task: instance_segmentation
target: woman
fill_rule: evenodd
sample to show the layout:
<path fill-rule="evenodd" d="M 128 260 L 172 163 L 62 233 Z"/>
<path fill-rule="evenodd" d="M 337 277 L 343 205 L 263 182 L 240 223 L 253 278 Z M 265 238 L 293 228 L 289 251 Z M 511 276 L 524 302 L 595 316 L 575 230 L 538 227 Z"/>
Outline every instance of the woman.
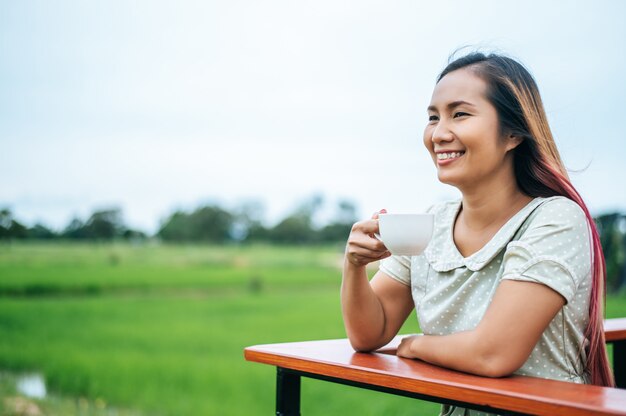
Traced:
<path fill-rule="evenodd" d="M 388 344 L 415 307 L 423 335 L 404 338 L 398 349 L 398 355 L 482 376 L 499 377 L 513 373 L 583 383 L 612 386 L 613 381 L 606 354 L 602 322 L 602 310 L 605 275 L 604 259 L 595 225 L 582 199 L 570 182 L 554 142 L 535 81 L 524 67 L 509 57 L 473 53 L 451 62 L 439 76 L 428 109 L 428 122 L 424 134 L 424 142 L 437 168 L 438 179 L 459 189 L 463 200 L 437 205 L 428 210 L 435 214 L 435 230 L 430 244 L 422 255 L 413 257 L 391 256 L 384 245 L 372 236 L 378 232 L 378 214 L 353 226 L 347 245 L 341 295 L 344 321 L 349 339 L 356 350 L 369 351 Z M 379 270 L 369 282 L 365 265 L 382 259 Z M 465 410 L 444 406 L 444 414 L 464 414 Z"/>

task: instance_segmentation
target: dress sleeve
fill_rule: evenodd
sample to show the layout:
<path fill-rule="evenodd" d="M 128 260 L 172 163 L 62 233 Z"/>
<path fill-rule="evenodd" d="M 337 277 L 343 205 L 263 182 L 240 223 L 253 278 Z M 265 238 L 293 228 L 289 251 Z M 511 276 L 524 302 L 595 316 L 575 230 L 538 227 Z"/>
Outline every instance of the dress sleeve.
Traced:
<path fill-rule="evenodd" d="M 543 284 L 551 288 L 563 296 L 567 303 L 572 299 L 582 281 L 589 278 L 591 269 L 590 233 L 586 217 L 580 207 L 574 202 L 565 198 L 557 198 L 541 205 L 528 219 L 520 230 L 520 238 L 509 243 L 504 254 L 502 279 L 534 282 Z"/>
<path fill-rule="evenodd" d="M 379 270 L 396 280 L 408 286 L 411 286 L 411 276 L 410 272 L 411 266 L 411 256 L 392 256 L 385 259 L 380 262 Z"/>

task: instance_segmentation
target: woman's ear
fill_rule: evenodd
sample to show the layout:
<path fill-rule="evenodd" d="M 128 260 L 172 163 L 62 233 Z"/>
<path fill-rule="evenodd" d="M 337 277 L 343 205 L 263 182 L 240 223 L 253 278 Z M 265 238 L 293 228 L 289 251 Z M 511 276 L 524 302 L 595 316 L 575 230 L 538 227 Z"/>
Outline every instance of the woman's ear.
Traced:
<path fill-rule="evenodd" d="M 508 138 L 507 143 L 507 151 L 513 150 L 523 142 L 523 138 L 519 136 L 511 134 Z"/>

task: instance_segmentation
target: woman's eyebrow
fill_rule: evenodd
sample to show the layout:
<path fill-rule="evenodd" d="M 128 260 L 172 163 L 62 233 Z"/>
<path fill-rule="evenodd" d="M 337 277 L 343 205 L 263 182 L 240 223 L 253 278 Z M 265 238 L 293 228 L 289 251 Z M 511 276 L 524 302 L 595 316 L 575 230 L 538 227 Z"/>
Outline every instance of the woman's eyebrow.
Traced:
<path fill-rule="evenodd" d="M 469 102 L 462 100 L 459 100 L 448 103 L 446 106 L 448 110 L 450 110 L 459 106 L 464 105 L 475 107 L 475 105 Z M 427 111 L 437 111 L 436 107 L 432 105 L 428 106 Z"/>

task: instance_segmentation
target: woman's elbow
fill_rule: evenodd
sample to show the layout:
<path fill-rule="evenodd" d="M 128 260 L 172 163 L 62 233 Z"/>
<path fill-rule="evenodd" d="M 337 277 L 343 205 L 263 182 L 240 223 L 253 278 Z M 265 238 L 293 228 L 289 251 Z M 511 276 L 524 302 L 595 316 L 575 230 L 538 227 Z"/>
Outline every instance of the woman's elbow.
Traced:
<path fill-rule="evenodd" d="M 371 352 L 380 348 L 387 343 L 379 339 L 369 339 L 361 337 L 349 336 L 348 338 L 351 345 L 353 349 L 357 352 L 362 352 L 364 353 Z"/>
<path fill-rule="evenodd" d="M 355 340 L 350 338 L 349 340 L 352 347 L 356 352 L 360 352 L 365 353 L 370 352 L 375 350 L 380 347 L 379 346 L 370 342 L 370 343 L 362 341 L 363 340 Z"/>
<path fill-rule="evenodd" d="M 352 343 L 351 344 L 351 345 L 355 352 L 362 353 L 367 353 L 371 352 L 375 350 L 375 348 L 371 348 L 370 346 L 362 344 Z"/>
<path fill-rule="evenodd" d="M 477 374 L 483 376 L 493 378 L 500 378 L 509 376 L 519 369 L 523 363 L 519 363 L 519 361 L 512 357 L 506 354 L 492 354 L 481 359 L 478 368 Z"/>

